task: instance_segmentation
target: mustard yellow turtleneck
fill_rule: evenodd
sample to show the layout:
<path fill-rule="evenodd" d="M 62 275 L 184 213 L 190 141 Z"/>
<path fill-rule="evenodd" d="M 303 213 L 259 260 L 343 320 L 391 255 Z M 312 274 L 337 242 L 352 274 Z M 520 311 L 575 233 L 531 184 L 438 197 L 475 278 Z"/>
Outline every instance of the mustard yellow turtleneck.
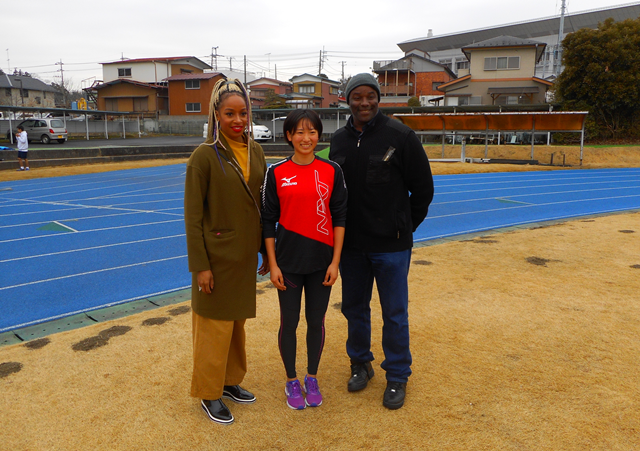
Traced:
<path fill-rule="evenodd" d="M 248 147 L 246 143 L 242 143 L 232 140 L 223 133 L 221 132 L 225 138 L 227 142 L 231 148 L 238 163 L 242 172 L 244 179 L 248 182 L 250 175 L 250 166 L 248 160 Z"/>

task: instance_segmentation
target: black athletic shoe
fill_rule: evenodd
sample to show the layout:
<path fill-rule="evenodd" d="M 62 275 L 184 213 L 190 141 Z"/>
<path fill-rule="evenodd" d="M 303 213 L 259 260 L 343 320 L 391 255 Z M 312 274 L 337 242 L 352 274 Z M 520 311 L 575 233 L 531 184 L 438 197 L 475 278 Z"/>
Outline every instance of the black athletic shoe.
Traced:
<path fill-rule="evenodd" d="M 406 393 L 406 383 L 388 381 L 386 389 L 384 393 L 383 402 L 384 406 L 389 409 L 394 410 L 401 408 L 404 404 L 405 397 Z"/>
<path fill-rule="evenodd" d="M 359 363 L 351 364 L 351 373 L 352 375 L 348 382 L 348 391 L 353 392 L 361 390 L 367 387 L 368 382 L 374 375 L 374 371 L 370 362 L 363 363 Z"/>
<path fill-rule="evenodd" d="M 229 410 L 222 400 L 221 398 L 217 400 L 201 400 L 201 405 L 203 409 L 209 418 L 213 421 L 217 423 L 224 424 L 231 424 L 234 422 L 234 418 Z"/>
<path fill-rule="evenodd" d="M 223 393 L 223 398 L 229 399 L 237 403 L 243 403 L 248 404 L 256 402 L 256 397 L 248 391 L 242 388 L 238 384 L 233 386 L 224 386 Z"/>

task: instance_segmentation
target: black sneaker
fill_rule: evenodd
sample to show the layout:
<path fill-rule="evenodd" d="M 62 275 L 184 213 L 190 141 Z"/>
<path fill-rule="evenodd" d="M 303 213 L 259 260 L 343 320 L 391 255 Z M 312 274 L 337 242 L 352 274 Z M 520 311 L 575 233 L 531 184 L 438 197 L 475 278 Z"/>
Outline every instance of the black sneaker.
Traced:
<path fill-rule="evenodd" d="M 403 406 L 405 398 L 406 392 L 406 383 L 388 381 L 386 389 L 384 393 L 383 401 L 383 405 L 387 408 L 393 410 L 399 409 Z"/>
<path fill-rule="evenodd" d="M 243 403 L 248 404 L 256 402 L 256 397 L 248 391 L 242 388 L 238 384 L 233 386 L 224 386 L 223 393 L 223 398 L 229 399 L 237 403 Z"/>
<path fill-rule="evenodd" d="M 367 387 L 368 382 L 374 375 L 374 371 L 370 362 L 363 363 L 359 363 L 351 364 L 351 373 L 352 375 L 348 382 L 348 391 L 353 392 L 361 390 Z"/>
<path fill-rule="evenodd" d="M 234 418 L 229 410 L 222 400 L 221 398 L 217 400 L 201 400 L 201 405 L 203 409 L 209 418 L 213 421 L 217 423 L 224 424 L 231 424 L 234 422 Z"/>

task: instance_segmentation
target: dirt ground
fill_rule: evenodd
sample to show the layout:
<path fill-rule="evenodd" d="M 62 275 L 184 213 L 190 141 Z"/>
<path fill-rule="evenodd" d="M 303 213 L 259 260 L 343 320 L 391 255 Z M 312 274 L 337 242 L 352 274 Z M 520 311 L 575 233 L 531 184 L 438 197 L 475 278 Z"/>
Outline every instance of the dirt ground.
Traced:
<path fill-rule="evenodd" d="M 366 390 L 355 394 L 346 391 L 349 368 L 345 351 L 346 323 L 340 312 L 340 280 L 333 291 L 326 322 L 326 343 L 318 377 L 325 400 L 322 406 L 295 412 L 285 406 L 283 391 L 285 376 L 277 345 L 279 315 L 276 290 L 268 283 L 259 284 L 258 317 L 246 323 L 249 371 L 243 385 L 258 396 L 256 404 L 246 406 L 229 403 L 237 421 L 233 426 L 220 426 L 209 421 L 189 394 L 191 359 L 190 310 L 187 302 L 0 349 L 0 448 L 15 450 L 126 450 L 240 449 L 290 450 L 294 449 L 525 450 L 640 450 L 640 341 L 640 211 L 578 220 L 555 224 L 414 249 L 410 278 L 410 315 L 413 363 L 405 407 L 390 412 L 381 405 L 385 383 L 382 362 L 380 309 L 375 297 L 372 303 L 374 367 L 377 373 Z M 454 168 L 492 168 L 498 165 L 433 163 L 435 174 Z M 298 372 L 303 373 L 306 364 L 303 320 L 299 329 Z M 502 171 L 526 168 L 508 165 Z"/>

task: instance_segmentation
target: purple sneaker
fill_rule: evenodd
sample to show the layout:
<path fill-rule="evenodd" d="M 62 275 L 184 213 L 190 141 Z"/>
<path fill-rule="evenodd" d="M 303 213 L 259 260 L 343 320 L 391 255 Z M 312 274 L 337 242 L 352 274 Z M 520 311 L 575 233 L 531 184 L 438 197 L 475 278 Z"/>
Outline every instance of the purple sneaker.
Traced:
<path fill-rule="evenodd" d="M 306 393 L 306 405 L 312 407 L 317 407 L 321 405 L 323 400 L 322 396 L 320 392 L 317 379 L 313 377 L 309 376 L 305 376 L 304 383 L 304 390 Z"/>
<path fill-rule="evenodd" d="M 285 389 L 285 393 L 287 397 L 287 405 L 292 409 L 297 410 L 301 410 L 306 407 L 299 380 L 295 380 L 286 383 Z"/>

